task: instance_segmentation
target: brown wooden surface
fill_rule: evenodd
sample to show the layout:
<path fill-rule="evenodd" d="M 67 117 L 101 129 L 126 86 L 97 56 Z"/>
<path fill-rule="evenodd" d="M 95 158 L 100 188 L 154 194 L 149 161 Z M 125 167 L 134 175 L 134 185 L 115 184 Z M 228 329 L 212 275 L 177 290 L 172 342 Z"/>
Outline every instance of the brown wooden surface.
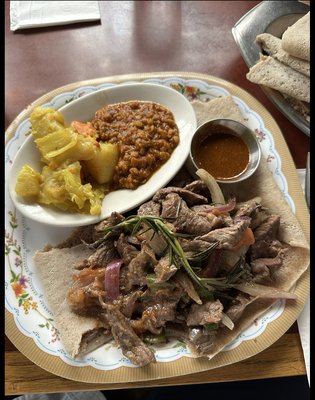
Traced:
<path fill-rule="evenodd" d="M 6 375 L 5 386 L 5 394 L 36 393 L 77 391 L 98 390 L 147 387 L 178 385 L 233 381 L 302 375 L 306 374 L 305 366 L 303 360 L 303 354 L 300 344 L 300 339 L 298 333 L 287 333 L 269 348 L 255 356 L 241 362 L 209 371 L 172 378 L 163 379 L 156 381 L 145 381 L 140 384 L 136 383 L 129 383 L 107 385 L 105 384 L 92 384 L 72 381 L 58 377 L 42 369 L 35 365 L 20 353 L 16 351 L 6 351 L 5 356 Z"/>
<path fill-rule="evenodd" d="M 236 22 L 260 1 L 138 1 L 132 2 L 100 1 L 101 22 L 93 22 L 10 32 L 9 1 L 5 1 L 5 129 L 20 112 L 32 102 L 47 92 L 69 83 L 120 74 L 139 72 L 181 71 L 206 73 L 227 80 L 245 89 L 264 105 L 277 122 L 285 138 L 297 168 L 305 168 L 307 154 L 310 144 L 309 138 L 284 117 L 265 95 L 259 87 L 246 80 L 247 68 L 234 41 L 231 30 Z M 227 381 L 299 375 L 306 374 L 296 323 L 284 336 L 268 349 L 252 358 L 233 365 L 206 372 L 159 381 L 127 385 L 123 384 L 111 385 L 112 388 L 155 386 Z M 5 344 L 5 394 L 12 394 L 103 389 L 110 389 L 107 385 L 96 385 L 73 382 L 53 375 L 36 366 L 21 354 L 6 337 Z"/>

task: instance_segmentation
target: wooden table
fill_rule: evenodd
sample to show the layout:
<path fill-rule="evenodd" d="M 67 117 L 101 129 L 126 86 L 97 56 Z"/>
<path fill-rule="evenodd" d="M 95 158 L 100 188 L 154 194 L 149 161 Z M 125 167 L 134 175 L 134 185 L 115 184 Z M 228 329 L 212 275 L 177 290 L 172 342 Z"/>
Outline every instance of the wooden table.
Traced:
<path fill-rule="evenodd" d="M 277 122 L 285 138 L 297 168 L 305 168 L 310 142 L 309 138 L 284 117 L 265 95 L 259 87 L 247 81 L 245 75 L 248 70 L 233 39 L 231 29 L 241 16 L 260 2 L 258 1 L 153 1 L 120 2 L 112 1 L 100 2 L 101 22 L 91 22 L 63 26 L 21 30 L 14 33 L 10 31 L 9 1 L 5 1 L 5 128 L 7 128 L 17 115 L 32 102 L 47 92 L 69 83 L 114 75 L 143 72 L 178 71 L 199 72 L 223 78 L 245 89 L 264 105 Z M 268 349 L 244 361 L 207 372 L 160 380 L 158 385 L 171 385 L 204 383 L 302 375 L 306 373 L 297 327 L 295 323 L 288 332 Z M 139 384 L 88 384 L 75 382 L 58 377 L 36 366 L 17 350 L 6 337 L 5 344 L 5 394 L 9 395 L 32 393 L 139 387 Z M 146 381 L 140 387 L 157 385 L 155 381 Z M 161 30 L 161 21 L 168 25 L 166 30 Z"/>

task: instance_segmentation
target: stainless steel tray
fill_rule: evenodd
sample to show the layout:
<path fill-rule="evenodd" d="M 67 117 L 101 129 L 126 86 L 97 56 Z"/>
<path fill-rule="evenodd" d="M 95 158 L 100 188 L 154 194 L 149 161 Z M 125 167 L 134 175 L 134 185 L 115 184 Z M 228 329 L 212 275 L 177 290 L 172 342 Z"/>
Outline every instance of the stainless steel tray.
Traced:
<path fill-rule="evenodd" d="M 240 49 L 243 59 L 249 68 L 256 64 L 259 59 L 260 48 L 255 42 L 256 36 L 261 33 L 269 33 L 280 38 L 286 29 L 309 11 L 311 7 L 298 1 L 262 1 L 239 20 L 232 29 L 232 33 L 236 42 Z M 260 86 L 266 95 L 290 121 L 304 133 L 310 137 L 310 125 L 284 98 L 279 92 L 269 88 Z"/>

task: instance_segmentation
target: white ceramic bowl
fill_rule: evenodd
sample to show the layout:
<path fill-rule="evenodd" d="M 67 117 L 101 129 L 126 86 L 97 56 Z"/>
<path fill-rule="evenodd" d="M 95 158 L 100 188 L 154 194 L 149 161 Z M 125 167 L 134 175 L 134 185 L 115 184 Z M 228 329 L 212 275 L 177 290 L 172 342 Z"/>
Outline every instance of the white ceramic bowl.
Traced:
<path fill-rule="evenodd" d="M 134 190 L 125 189 L 113 191 L 107 194 L 103 201 L 101 214 L 97 216 L 59 211 L 52 207 L 48 207 L 37 204 L 29 204 L 16 195 L 15 188 L 17 176 L 23 165 L 28 164 L 40 172 L 42 168 L 39 152 L 36 147 L 32 135 L 28 137 L 17 153 L 12 165 L 9 178 L 9 192 L 15 206 L 26 217 L 45 224 L 70 227 L 88 225 L 99 221 L 107 217 L 114 211 L 121 213 L 131 210 L 153 196 L 156 191 L 167 184 L 174 176 L 184 163 L 189 154 L 191 138 L 197 127 L 195 113 L 191 104 L 183 95 L 171 88 L 157 84 L 143 83 L 132 83 L 118 85 L 90 93 L 60 108 L 65 118 L 66 125 L 75 120 L 86 121 L 91 120 L 97 110 L 108 104 L 132 100 L 145 101 L 152 101 L 160 104 L 172 111 L 179 130 L 180 142 L 167 162 L 144 184 Z"/>

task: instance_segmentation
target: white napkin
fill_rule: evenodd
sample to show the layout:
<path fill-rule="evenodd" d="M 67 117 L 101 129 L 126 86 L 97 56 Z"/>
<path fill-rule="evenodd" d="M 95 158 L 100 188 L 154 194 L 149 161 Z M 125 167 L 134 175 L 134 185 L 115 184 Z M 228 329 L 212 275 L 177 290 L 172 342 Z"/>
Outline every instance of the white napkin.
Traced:
<path fill-rule="evenodd" d="M 303 348 L 304 357 L 309 385 L 310 385 L 310 296 L 307 301 L 302 312 L 297 320 L 298 327 L 300 335 L 302 348 Z M 305 169 L 297 169 L 297 173 L 298 173 L 303 191 L 304 193 L 305 185 Z"/>
<path fill-rule="evenodd" d="M 19 29 L 48 26 L 69 24 L 84 21 L 100 20 L 100 14 L 98 1 L 10 1 L 10 29 L 14 31 Z"/>

